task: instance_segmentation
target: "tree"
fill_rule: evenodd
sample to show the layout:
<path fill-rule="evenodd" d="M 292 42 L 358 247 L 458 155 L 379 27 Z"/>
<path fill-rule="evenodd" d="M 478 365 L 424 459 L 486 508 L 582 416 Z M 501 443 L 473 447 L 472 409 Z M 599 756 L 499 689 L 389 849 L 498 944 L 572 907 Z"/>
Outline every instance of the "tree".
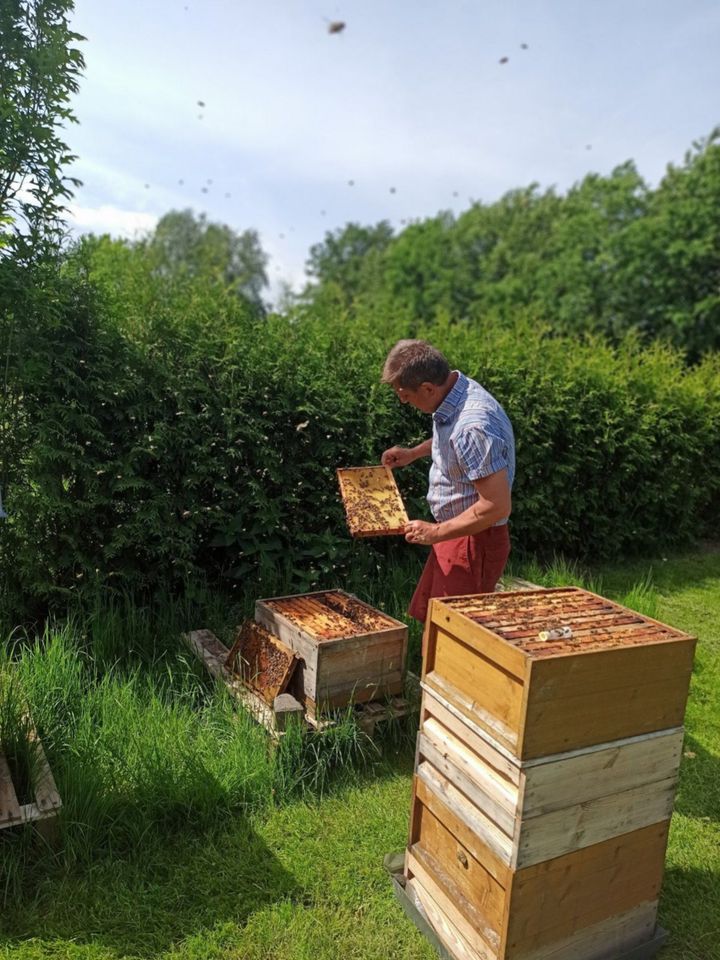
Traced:
<path fill-rule="evenodd" d="M 306 268 L 309 275 L 321 286 L 333 285 L 342 295 L 347 304 L 364 290 L 369 267 L 368 261 L 374 256 L 379 256 L 387 249 L 393 238 L 393 229 L 388 221 L 381 221 L 373 226 L 364 226 L 351 222 L 333 232 L 327 232 L 323 241 L 312 246 Z"/>
<path fill-rule="evenodd" d="M 61 135 L 62 128 L 76 119 L 69 107 L 70 96 L 78 91 L 78 79 L 85 64 L 81 52 L 71 44 L 85 39 L 69 29 L 68 16 L 73 8 L 72 0 L 0 0 L 0 357 L 0 486 L 6 487 L 18 478 L 20 454 L 27 446 L 23 383 L 32 378 L 32 346 L 43 339 L 48 328 L 57 321 L 56 256 L 64 230 L 62 219 L 64 204 L 80 181 L 63 174 L 63 167 L 74 159 Z"/>
<path fill-rule="evenodd" d="M 247 230 L 239 234 L 226 225 L 208 222 L 204 214 L 196 217 L 190 209 L 180 211 L 170 211 L 160 219 L 153 234 L 145 244 L 153 269 L 160 275 L 175 279 L 204 277 L 220 284 L 227 290 L 243 298 L 255 307 L 262 307 L 262 290 L 268 283 L 266 272 L 267 259 L 255 230 Z"/>
<path fill-rule="evenodd" d="M 62 168 L 74 159 L 60 133 L 62 127 L 76 120 L 68 105 L 71 95 L 78 91 L 78 79 L 84 66 L 83 55 L 72 43 L 85 39 L 69 29 L 68 15 L 73 9 L 72 0 L 3 0 L 0 6 L 0 213 L 0 254 L 11 257 L 19 263 L 32 262 L 57 245 L 63 230 L 61 219 L 65 201 L 72 196 L 71 187 L 80 184 L 77 179 L 63 175 Z"/>
<path fill-rule="evenodd" d="M 627 319 L 647 336 L 666 338 L 686 351 L 690 360 L 697 360 L 704 352 L 720 349 L 720 126 L 705 139 L 695 143 L 680 166 L 670 165 L 657 189 L 649 197 L 646 216 L 634 223 L 622 237 L 617 284 L 620 307 Z"/>

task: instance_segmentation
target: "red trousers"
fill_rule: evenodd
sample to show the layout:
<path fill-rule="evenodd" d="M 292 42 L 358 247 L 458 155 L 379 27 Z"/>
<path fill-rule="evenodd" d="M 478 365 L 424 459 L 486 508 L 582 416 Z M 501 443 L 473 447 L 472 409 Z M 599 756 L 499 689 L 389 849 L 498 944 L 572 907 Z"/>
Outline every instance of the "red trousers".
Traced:
<path fill-rule="evenodd" d="M 510 544 L 508 524 L 491 527 L 481 533 L 446 541 L 433 545 L 407 612 L 414 618 L 425 623 L 430 598 L 493 592 L 506 564 L 510 551 Z"/>

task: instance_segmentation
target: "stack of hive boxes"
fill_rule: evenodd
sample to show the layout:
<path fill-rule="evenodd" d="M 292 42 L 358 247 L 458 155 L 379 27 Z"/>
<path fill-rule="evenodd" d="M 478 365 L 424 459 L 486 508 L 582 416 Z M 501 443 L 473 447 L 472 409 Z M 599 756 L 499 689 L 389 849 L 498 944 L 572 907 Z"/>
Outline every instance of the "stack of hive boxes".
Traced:
<path fill-rule="evenodd" d="M 433 600 L 426 627 L 421 710 L 409 843 L 405 859 L 405 891 L 451 956 L 461 960 L 594 960 L 621 956 L 639 945 L 656 943 L 657 906 L 682 746 L 682 726 L 694 653 L 695 639 L 584 590 L 567 588 Z M 563 626 L 573 631 L 570 639 L 538 639 L 547 628 L 561 635 Z"/>

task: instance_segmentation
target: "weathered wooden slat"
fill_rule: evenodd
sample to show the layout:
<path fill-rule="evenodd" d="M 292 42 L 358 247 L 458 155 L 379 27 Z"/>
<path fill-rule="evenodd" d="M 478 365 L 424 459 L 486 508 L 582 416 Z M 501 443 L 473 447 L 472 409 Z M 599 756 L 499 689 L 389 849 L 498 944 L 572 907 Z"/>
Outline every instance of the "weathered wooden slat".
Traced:
<path fill-rule="evenodd" d="M 34 753 L 32 764 L 32 772 L 34 779 L 31 789 L 33 798 L 29 803 L 20 804 L 7 760 L 4 754 L 0 751 L 0 829 L 33 821 L 48 820 L 56 816 L 62 804 L 46 755 L 36 729 L 28 714 L 26 713 L 28 741 Z"/>
<path fill-rule="evenodd" d="M 20 806 L 13 783 L 10 769 L 4 754 L 0 751 L 0 827 L 11 825 L 22 821 L 22 815 Z"/>
<path fill-rule="evenodd" d="M 447 877 L 441 877 L 439 883 L 436 875 L 428 866 L 428 859 L 418 852 L 409 851 L 406 860 L 406 867 L 409 877 L 416 878 L 438 906 L 458 930 L 479 957 L 494 960 L 499 942 L 496 932 L 489 927 L 482 916 Z M 467 919 L 468 915 L 473 917 L 472 921 Z"/>
<path fill-rule="evenodd" d="M 491 803 L 509 814 L 508 821 L 511 825 L 517 812 L 518 798 L 518 790 L 515 784 L 503 777 L 480 756 L 471 749 L 460 738 L 444 727 L 434 718 L 430 717 L 422 723 L 420 733 L 448 763 L 464 774 L 480 787 Z"/>
<path fill-rule="evenodd" d="M 494 960 L 494 954 L 489 952 L 489 947 L 482 955 L 473 949 L 458 930 L 439 908 L 431 894 L 427 892 L 417 879 L 413 878 L 407 882 L 405 890 L 417 909 L 428 923 L 436 936 L 441 946 L 447 950 L 450 960 Z"/>
<path fill-rule="evenodd" d="M 34 725 L 29 730 L 29 738 L 33 744 L 36 753 L 34 764 L 35 782 L 34 786 L 35 802 L 40 814 L 54 815 L 63 804 L 58 792 L 55 780 L 48 762 L 46 754 Z"/>
<path fill-rule="evenodd" d="M 519 782 L 521 767 L 519 763 L 508 758 L 486 735 L 481 736 L 467 722 L 460 719 L 434 691 L 426 689 L 423 693 L 420 716 L 422 724 L 429 717 L 433 717 L 477 754 L 501 776 L 517 786 Z"/>
<path fill-rule="evenodd" d="M 514 816 L 489 797 L 481 785 L 476 782 L 456 766 L 450 758 L 446 758 L 428 739 L 426 735 L 421 732 L 418 736 L 418 750 L 421 758 L 425 759 L 429 762 L 460 791 L 467 796 L 480 812 L 494 823 L 509 837 L 513 836 L 515 821 Z"/>
<path fill-rule="evenodd" d="M 508 756 L 512 756 L 517 747 L 518 737 L 518 728 L 513 728 L 485 709 L 481 701 L 481 691 L 476 691 L 475 698 L 464 693 L 439 672 L 426 673 L 422 686 L 441 699 L 445 705 L 454 710 L 478 732 L 481 730 L 492 737 L 501 749 L 506 749 Z"/>
<path fill-rule="evenodd" d="M 512 862 L 512 838 L 505 833 L 476 806 L 446 777 L 428 761 L 421 761 L 417 767 L 417 777 L 445 806 L 475 834 L 479 841 L 487 846 L 491 856 L 495 858 L 496 862 L 478 852 L 478 857 L 498 880 L 504 875 L 497 863 L 509 866 Z"/>
<path fill-rule="evenodd" d="M 521 815 L 523 819 L 533 817 L 659 781 L 676 779 L 682 753 L 683 729 L 676 729 L 622 743 L 605 744 L 599 749 L 581 753 L 565 758 L 561 755 L 553 760 L 522 768 L 525 782 Z"/>
<path fill-rule="evenodd" d="M 509 868 L 511 853 L 507 838 L 495 825 L 481 814 L 468 799 L 427 762 L 420 764 L 414 782 L 416 800 L 431 811 L 458 839 L 504 890 L 508 886 L 511 873 Z M 418 839 L 413 833 L 411 843 Z M 496 849 L 498 845 L 500 854 Z"/>
<path fill-rule="evenodd" d="M 656 925 L 658 905 L 656 901 L 641 904 L 622 914 L 613 916 L 587 927 L 581 927 L 562 940 L 536 947 L 507 952 L 505 960 L 606 960 L 620 956 L 640 944 L 652 940 Z"/>
<path fill-rule="evenodd" d="M 676 777 L 667 780 L 643 785 L 614 795 L 606 796 L 524 821 L 517 850 L 517 858 L 514 866 L 518 869 L 571 852 L 670 818 L 672 811 L 676 785 Z"/>

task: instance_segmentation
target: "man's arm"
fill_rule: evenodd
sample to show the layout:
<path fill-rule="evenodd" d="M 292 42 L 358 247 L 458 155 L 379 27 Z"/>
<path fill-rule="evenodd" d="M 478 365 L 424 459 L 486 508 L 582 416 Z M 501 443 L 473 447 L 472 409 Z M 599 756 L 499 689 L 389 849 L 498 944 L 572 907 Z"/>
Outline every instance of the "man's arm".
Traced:
<path fill-rule="evenodd" d="M 409 542 L 428 545 L 480 532 L 492 526 L 498 521 L 510 515 L 512 504 L 507 469 L 503 469 L 485 477 L 472 482 L 478 494 L 478 500 L 464 512 L 449 520 L 435 524 L 417 520 L 410 521 L 405 528 L 405 539 Z"/>
<path fill-rule="evenodd" d="M 401 467 L 409 464 L 420 458 L 430 456 L 432 452 L 432 437 L 412 448 L 405 448 L 397 446 L 393 446 L 384 452 L 381 458 L 381 464 L 390 468 Z"/>

